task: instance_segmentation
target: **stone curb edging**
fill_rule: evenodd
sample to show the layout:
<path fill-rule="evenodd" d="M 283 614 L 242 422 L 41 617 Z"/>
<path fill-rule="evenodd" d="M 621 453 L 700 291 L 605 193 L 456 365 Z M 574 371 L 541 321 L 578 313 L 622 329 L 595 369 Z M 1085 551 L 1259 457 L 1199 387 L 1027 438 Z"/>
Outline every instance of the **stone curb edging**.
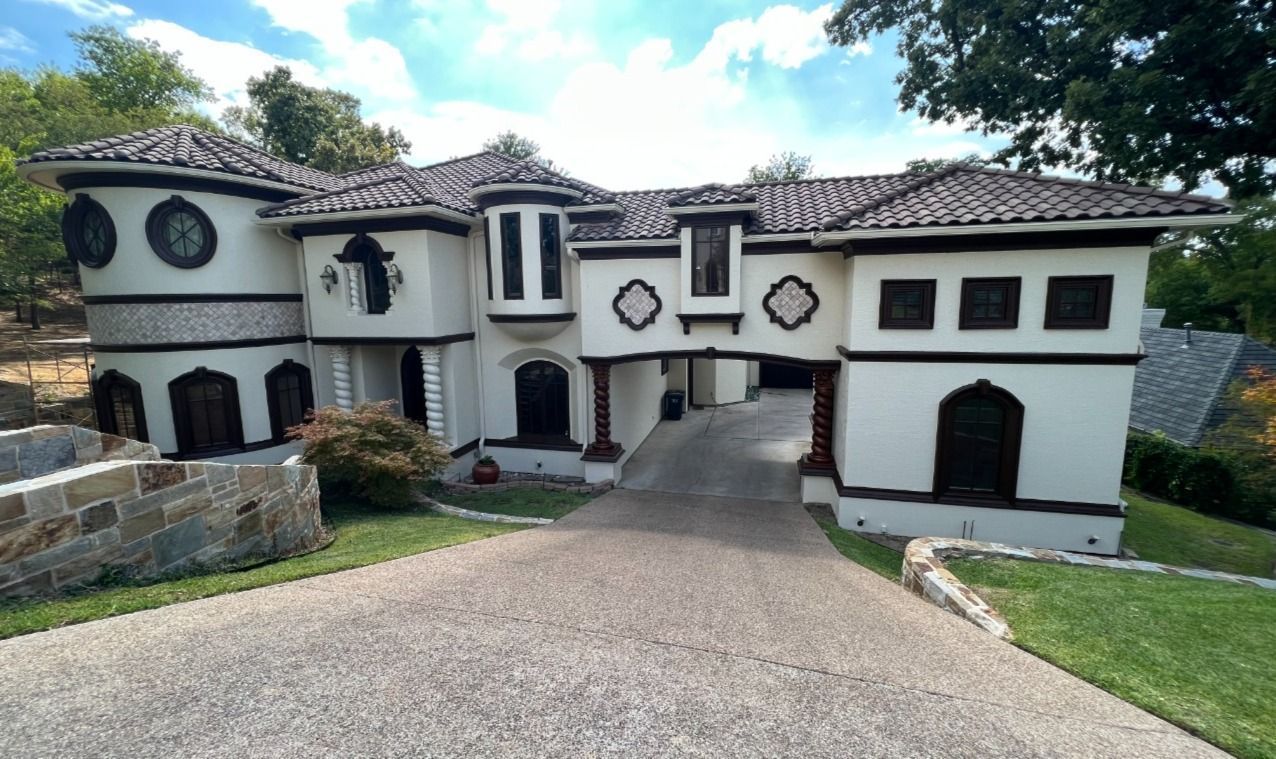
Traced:
<path fill-rule="evenodd" d="M 582 482 L 574 483 L 553 482 L 541 479 L 519 479 L 500 482 L 488 485 L 482 485 L 458 481 L 445 481 L 440 483 L 447 494 L 465 494 L 483 492 L 501 492 L 513 489 L 534 489 L 584 494 L 598 496 L 614 488 L 614 483 L 611 479 L 592 484 Z"/>
<path fill-rule="evenodd" d="M 417 495 L 418 502 L 435 511 L 464 519 L 497 523 L 543 525 L 552 524 L 554 519 L 516 516 L 475 511 L 441 503 L 423 495 Z"/>
<path fill-rule="evenodd" d="M 1017 547 L 1000 544 L 947 538 L 919 538 L 910 542 L 905 550 L 901 576 L 903 586 L 943 608 L 1006 640 L 1011 640 L 1012 634 L 1004 618 L 946 569 L 944 559 L 956 556 L 967 558 L 991 557 L 1150 572 L 1229 582 L 1276 590 L 1276 579 L 1262 578 L 1215 571 L 1179 567 L 1147 561 L 1116 559 L 1048 549 Z"/>

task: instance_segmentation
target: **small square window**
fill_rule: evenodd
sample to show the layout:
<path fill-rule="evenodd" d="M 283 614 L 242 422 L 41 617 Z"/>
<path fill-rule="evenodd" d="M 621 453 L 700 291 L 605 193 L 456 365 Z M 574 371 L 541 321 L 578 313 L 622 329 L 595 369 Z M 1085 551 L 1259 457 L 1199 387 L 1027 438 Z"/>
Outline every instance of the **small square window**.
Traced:
<path fill-rule="evenodd" d="M 1049 277 L 1045 329 L 1108 329 L 1113 279 L 1111 275 L 1096 276 Z"/>
<path fill-rule="evenodd" d="M 1017 327 L 1019 303 L 1020 277 L 1007 278 L 963 279 L 961 308 L 959 324 L 960 329 L 1012 329 Z"/>
<path fill-rule="evenodd" d="M 882 280 L 881 287 L 879 318 L 879 329 L 933 329 L 936 280 Z"/>

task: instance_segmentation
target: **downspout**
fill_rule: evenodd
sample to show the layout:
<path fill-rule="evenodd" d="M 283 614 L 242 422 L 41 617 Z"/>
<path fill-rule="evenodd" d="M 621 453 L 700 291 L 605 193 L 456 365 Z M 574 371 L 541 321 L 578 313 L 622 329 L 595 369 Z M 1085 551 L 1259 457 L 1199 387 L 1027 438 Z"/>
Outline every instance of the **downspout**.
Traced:
<path fill-rule="evenodd" d="M 471 289 L 471 315 L 473 328 L 477 338 L 474 345 L 474 357 L 478 390 L 479 448 L 480 455 L 486 455 L 486 440 L 485 389 L 482 350 L 482 343 L 480 331 L 480 316 L 478 302 L 480 295 L 478 287 L 476 258 L 478 254 L 476 244 L 479 230 L 472 230 L 468 239 L 469 247 L 467 259 Z"/>

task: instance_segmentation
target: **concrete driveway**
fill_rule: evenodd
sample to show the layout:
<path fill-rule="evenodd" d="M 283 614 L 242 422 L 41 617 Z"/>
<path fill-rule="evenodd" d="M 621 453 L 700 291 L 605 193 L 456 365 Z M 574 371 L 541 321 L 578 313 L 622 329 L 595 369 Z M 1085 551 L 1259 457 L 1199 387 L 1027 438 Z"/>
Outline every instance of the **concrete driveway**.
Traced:
<path fill-rule="evenodd" d="M 758 401 L 689 410 L 680 421 L 661 421 L 623 466 L 621 483 L 624 488 L 785 501 L 799 500 L 800 483 L 795 462 L 810 449 L 811 432 L 812 390 L 762 389 Z"/>
<path fill-rule="evenodd" d="M 568 755 L 1063 756 L 1178 757 L 1223 755 L 1180 731 L 921 601 L 836 554 L 800 505 L 619 490 L 550 526 L 319 578 L 100 621 L 0 643 L 0 756 L 205 756 Z"/>

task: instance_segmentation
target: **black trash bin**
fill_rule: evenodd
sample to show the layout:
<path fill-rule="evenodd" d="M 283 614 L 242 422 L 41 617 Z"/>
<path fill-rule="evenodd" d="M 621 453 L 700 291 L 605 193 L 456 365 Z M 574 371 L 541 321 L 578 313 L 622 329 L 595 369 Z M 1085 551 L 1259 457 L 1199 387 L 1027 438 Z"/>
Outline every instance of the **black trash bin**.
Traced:
<path fill-rule="evenodd" d="M 668 390 L 663 397 L 663 418 L 670 420 L 679 420 L 682 418 L 685 399 L 685 392 L 677 390 Z"/>

